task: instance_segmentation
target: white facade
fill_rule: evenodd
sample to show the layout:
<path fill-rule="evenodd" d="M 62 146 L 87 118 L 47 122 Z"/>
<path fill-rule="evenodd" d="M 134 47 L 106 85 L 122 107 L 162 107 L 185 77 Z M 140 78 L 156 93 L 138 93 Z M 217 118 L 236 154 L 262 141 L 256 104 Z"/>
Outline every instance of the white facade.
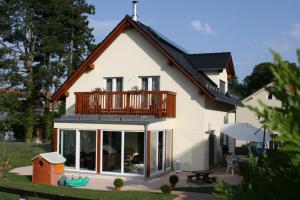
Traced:
<path fill-rule="evenodd" d="M 267 91 L 264 86 L 263 88 L 257 91 L 251 95 L 243 99 L 242 102 L 245 106 L 243 107 L 237 107 L 236 112 L 236 122 L 241 123 L 248 123 L 254 126 L 259 128 L 262 126 L 260 117 L 258 117 L 256 113 L 251 110 L 250 110 L 248 106 L 258 108 L 258 109 L 262 108 L 262 107 L 259 102 L 261 102 L 269 106 L 274 107 L 281 107 L 281 102 L 275 98 L 276 97 L 270 95 L 268 91 Z M 243 141 L 242 141 L 236 141 L 236 146 L 240 146 L 242 145 L 247 143 Z M 272 83 L 271 83 L 266 86 L 267 87 L 274 87 Z"/>
<path fill-rule="evenodd" d="M 75 115 L 75 97 L 74 92 L 89 92 L 95 90 L 95 88 L 104 88 L 105 78 L 119 77 L 123 77 L 123 91 L 127 91 L 136 86 L 140 87 L 140 77 L 149 76 L 155 76 L 160 78 L 160 90 L 165 91 L 171 91 L 176 93 L 176 118 L 167 118 L 160 122 L 151 123 L 147 126 L 143 125 L 122 124 L 68 123 L 63 123 L 55 122 L 54 127 L 59 129 L 118 130 L 131 130 L 143 132 L 157 130 L 173 130 L 173 152 L 172 154 L 173 162 L 178 159 L 182 161 L 182 170 L 203 170 L 209 168 L 209 144 L 208 140 L 209 136 L 208 132 L 213 130 L 217 139 L 215 142 L 215 163 L 219 162 L 221 155 L 219 142 L 220 134 L 220 129 L 224 123 L 228 123 L 227 116 L 227 112 L 232 109 L 229 105 L 217 102 L 200 93 L 198 87 L 174 66 L 169 64 L 168 60 L 149 42 L 139 33 L 133 29 L 125 29 L 102 54 L 94 63 L 95 67 L 93 70 L 86 71 L 68 90 L 69 95 L 66 99 L 66 115 Z M 226 82 L 226 92 L 227 90 L 227 74 L 225 69 L 219 75 L 207 75 L 218 84 L 220 78 Z"/>
<path fill-rule="evenodd" d="M 228 80 L 226 68 L 225 69 L 219 70 L 203 70 L 204 73 L 218 86 L 219 89 L 220 87 L 220 81 L 223 81 L 225 84 L 225 94 L 228 90 Z"/>

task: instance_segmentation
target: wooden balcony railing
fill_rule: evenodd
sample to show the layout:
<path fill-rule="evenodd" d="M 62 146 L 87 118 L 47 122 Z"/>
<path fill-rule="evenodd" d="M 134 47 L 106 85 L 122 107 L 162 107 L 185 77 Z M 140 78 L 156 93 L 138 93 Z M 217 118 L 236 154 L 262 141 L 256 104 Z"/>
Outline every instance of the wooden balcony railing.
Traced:
<path fill-rule="evenodd" d="M 109 92 L 102 91 L 98 92 L 75 92 L 76 98 L 76 107 L 75 114 L 94 115 L 143 115 L 154 116 L 158 118 L 166 117 L 168 118 L 172 118 L 176 117 L 176 93 L 167 91 L 139 91 L 117 92 Z"/>

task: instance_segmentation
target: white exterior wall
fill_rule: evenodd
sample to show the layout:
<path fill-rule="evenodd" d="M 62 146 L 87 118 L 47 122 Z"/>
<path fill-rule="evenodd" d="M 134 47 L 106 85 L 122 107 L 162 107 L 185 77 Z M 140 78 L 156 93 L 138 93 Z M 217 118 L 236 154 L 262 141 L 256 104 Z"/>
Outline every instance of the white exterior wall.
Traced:
<path fill-rule="evenodd" d="M 199 170 L 208 168 L 208 136 L 205 132 L 210 121 L 217 131 L 219 129 L 217 120 L 223 119 L 225 112 L 215 112 L 212 114 L 205 109 L 205 101 L 206 97 L 199 94 L 199 89 L 185 76 L 174 66 L 169 66 L 166 58 L 154 47 L 138 33 L 132 29 L 123 32 L 106 50 L 95 62 L 95 69 L 86 72 L 78 79 L 68 91 L 70 96 L 66 98 L 66 113 L 70 115 L 74 114 L 75 106 L 75 97 L 74 92 L 82 92 L 91 91 L 99 87 L 103 88 L 103 77 L 123 77 L 123 90 L 126 91 L 139 84 L 139 76 L 160 76 L 160 90 L 169 90 L 177 93 L 176 98 L 176 118 L 172 119 L 168 119 L 164 122 L 160 122 L 149 125 L 148 129 L 156 130 L 173 129 L 173 160 L 182 159 L 183 170 Z M 117 125 L 110 125 L 110 129 L 122 129 L 125 127 L 135 130 L 137 127 L 133 125 L 124 126 Z M 94 124 L 86 124 L 82 127 L 106 129 Z M 56 128 L 64 127 L 67 124 L 62 124 L 54 123 Z M 74 126 L 69 124 L 67 126 Z"/>
<path fill-rule="evenodd" d="M 227 73 L 226 69 L 223 69 L 222 72 L 220 72 L 217 70 L 208 70 L 202 71 L 215 83 L 216 83 L 217 86 L 220 87 L 220 80 L 224 81 L 225 83 L 225 92 L 229 91 L 228 90 L 228 82 Z"/>
<path fill-rule="evenodd" d="M 260 103 L 259 105 L 259 100 L 271 107 L 281 107 L 281 102 L 273 97 L 272 99 L 268 99 L 268 95 L 269 95 L 268 91 L 264 89 L 262 89 L 262 90 L 249 97 L 242 101 L 242 103 L 246 106 L 244 107 L 237 107 L 236 112 L 236 121 L 240 123 L 247 123 L 251 124 L 256 127 L 261 127 L 262 125 L 259 118 L 257 117 L 256 113 L 250 110 L 247 106 L 251 106 L 261 108 Z M 237 141 L 235 146 L 241 146 L 247 142 L 241 141 Z"/>

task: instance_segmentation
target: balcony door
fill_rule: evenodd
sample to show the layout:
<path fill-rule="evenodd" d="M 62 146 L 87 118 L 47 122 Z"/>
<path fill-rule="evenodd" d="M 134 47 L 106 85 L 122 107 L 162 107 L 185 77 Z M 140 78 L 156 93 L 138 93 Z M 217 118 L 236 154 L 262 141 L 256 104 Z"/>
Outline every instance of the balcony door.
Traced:
<path fill-rule="evenodd" d="M 156 76 L 152 76 L 154 77 L 140 77 L 140 88 L 145 91 L 159 91 L 160 89 L 160 77 Z"/>
<path fill-rule="evenodd" d="M 158 76 L 155 76 L 151 77 L 140 77 L 140 88 L 145 91 L 159 91 L 160 89 L 160 79 Z M 157 106 L 158 108 L 158 95 L 156 94 L 144 94 L 141 98 L 141 104 L 142 108 L 153 109 L 155 109 Z"/>
<path fill-rule="evenodd" d="M 113 92 L 119 92 L 123 91 L 123 78 L 119 77 L 116 77 L 112 78 L 105 78 L 104 81 L 104 87 L 106 91 Z M 122 94 L 113 94 L 110 99 L 107 96 L 106 99 L 106 103 L 107 101 L 106 107 L 111 106 L 114 108 L 122 108 Z"/>
<path fill-rule="evenodd" d="M 123 78 L 119 77 L 114 77 L 116 78 L 105 78 L 104 81 L 104 87 L 106 91 L 114 92 L 123 91 Z"/>

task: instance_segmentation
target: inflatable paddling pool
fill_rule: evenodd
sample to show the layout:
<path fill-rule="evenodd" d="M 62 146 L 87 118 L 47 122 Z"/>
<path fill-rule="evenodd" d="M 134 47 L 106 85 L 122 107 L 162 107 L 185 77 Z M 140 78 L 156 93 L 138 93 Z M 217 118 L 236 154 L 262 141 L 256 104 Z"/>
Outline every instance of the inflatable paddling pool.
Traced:
<path fill-rule="evenodd" d="M 88 181 L 89 183 L 89 178 L 87 177 L 83 177 L 85 178 L 70 179 L 66 179 L 65 181 L 65 185 L 71 187 L 79 187 L 87 185 Z"/>

